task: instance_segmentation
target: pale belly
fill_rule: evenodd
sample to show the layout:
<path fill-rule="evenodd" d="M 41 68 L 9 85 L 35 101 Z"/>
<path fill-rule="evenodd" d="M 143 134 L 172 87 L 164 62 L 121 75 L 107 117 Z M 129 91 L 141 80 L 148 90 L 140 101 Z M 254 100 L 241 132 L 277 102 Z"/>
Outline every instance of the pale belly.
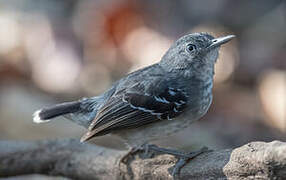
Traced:
<path fill-rule="evenodd" d="M 128 129 L 119 131 L 113 134 L 118 136 L 124 140 L 130 147 L 134 147 L 139 146 L 145 143 L 149 143 L 156 140 L 166 138 L 175 134 L 176 133 L 181 131 L 185 129 L 190 126 L 190 124 L 199 119 L 206 113 L 209 108 L 210 104 L 211 104 L 212 98 L 210 95 L 209 98 L 205 99 L 205 103 L 201 103 L 204 104 L 197 108 L 195 109 L 199 109 L 195 111 L 193 110 L 189 110 L 179 116 L 178 117 L 171 120 L 164 120 L 137 128 L 133 129 Z"/>

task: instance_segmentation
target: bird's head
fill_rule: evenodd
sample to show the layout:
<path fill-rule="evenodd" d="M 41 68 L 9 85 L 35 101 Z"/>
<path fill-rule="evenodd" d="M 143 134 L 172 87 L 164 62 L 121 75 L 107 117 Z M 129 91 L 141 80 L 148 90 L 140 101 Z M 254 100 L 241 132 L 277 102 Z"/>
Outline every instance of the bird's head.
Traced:
<path fill-rule="evenodd" d="M 193 34 L 189 34 L 184 36 L 180 38 L 175 42 L 174 42 L 170 48 L 165 54 L 160 62 L 160 64 L 170 71 L 175 70 L 182 69 L 186 69 L 197 70 L 209 68 L 213 69 L 215 63 L 218 57 L 218 53 L 219 49 L 222 44 L 226 43 L 236 36 L 230 35 L 218 38 L 214 38 L 214 37 L 207 33 L 195 33 Z"/>

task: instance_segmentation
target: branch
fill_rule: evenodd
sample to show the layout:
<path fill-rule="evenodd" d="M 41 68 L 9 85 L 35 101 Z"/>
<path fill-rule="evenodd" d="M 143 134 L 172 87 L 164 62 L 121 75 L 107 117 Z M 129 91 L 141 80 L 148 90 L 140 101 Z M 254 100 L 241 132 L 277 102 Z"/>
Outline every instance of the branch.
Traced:
<path fill-rule="evenodd" d="M 171 179 L 173 178 L 169 175 L 176 160 L 173 156 L 167 155 L 158 155 L 153 158 L 145 159 L 138 158 L 139 152 L 133 159 L 129 159 L 127 165 L 118 165 L 119 160 L 127 151 L 119 151 L 108 149 L 90 144 L 84 144 L 80 143 L 76 140 L 50 140 L 48 141 L 25 142 L 7 141 L 0 141 L 0 177 L 4 177 L 29 174 L 41 174 L 57 176 L 62 176 L 74 179 Z M 286 143 L 277 141 L 268 143 L 262 142 L 253 142 L 232 150 L 230 149 L 208 152 L 201 155 L 192 160 L 181 170 L 180 179 L 240 179 L 251 178 L 255 179 L 259 178 L 264 179 L 282 179 L 286 178 Z"/>

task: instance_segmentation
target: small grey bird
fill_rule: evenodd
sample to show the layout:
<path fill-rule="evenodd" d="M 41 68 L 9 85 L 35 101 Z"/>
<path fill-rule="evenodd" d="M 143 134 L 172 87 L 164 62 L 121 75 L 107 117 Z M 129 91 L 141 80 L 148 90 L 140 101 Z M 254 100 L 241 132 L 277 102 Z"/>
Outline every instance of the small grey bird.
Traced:
<path fill-rule="evenodd" d="M 63 115 L 74 122 L 87 128 L 87 132 L 81 139 L 82 142 L 94 137 L 100 136 L 111 133 L 120 136 L 131 147 L 138 147 L 154 140 L 169 136 L 177 132 L 181 131 L 195 121 L 202 117 L 208 110 L 212 101 L 212 93 L 214 70 L 214 66 L 217 59 L 220 46 L 236 36 L 230 35 L 224 37 L 216 38 L 206 33 L 194 33 L 182 37 L 173 44 L 158 63 L 152 65 L 131 73 L 114 83 L 112 87 L 102 94 L 98 96 L 60 104 L 47 108 L 42 109 L 35 112 L 33 122 L 38 123 L 47 122 L 52 118 Z M 172 154 L 177 156 L 188 157 L 194 157 L 177 152 L 153 146 L 149 146 L 156 150 Z"/>

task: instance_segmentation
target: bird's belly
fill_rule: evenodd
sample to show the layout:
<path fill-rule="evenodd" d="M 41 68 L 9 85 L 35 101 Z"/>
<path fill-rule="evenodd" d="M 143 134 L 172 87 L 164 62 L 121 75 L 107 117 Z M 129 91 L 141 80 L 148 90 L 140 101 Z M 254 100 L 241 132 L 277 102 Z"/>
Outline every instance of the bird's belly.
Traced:
<path fill-rule="evenodd" d="M 210 95 L 209 98 L 204 100 L 207 102 L 201 104 L 196 108 L 190 109 L 176 118 L 175 118 L 171 120 L 163 120 L 159 122 L 155 123 L 153 123 L 138 128 L 122 130 L 115 133 L 113 133 L 125 140 L 128 145 L 132 147 L 138 146 L 143 144 L 146 143 L 168 137 L 176 133 L 181 131 L 190 126 L 190 124 L 202 117 L 207 111 L 211 103 L 212 98 Z"/>

